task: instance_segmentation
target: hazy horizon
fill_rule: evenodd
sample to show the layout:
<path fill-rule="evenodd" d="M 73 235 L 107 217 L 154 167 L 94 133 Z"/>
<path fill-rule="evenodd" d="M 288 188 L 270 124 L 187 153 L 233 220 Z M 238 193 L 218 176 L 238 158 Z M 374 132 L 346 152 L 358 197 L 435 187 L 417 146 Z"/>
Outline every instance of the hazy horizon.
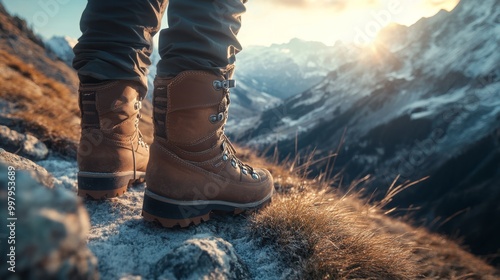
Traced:
<path fill-rule="evenodd" d="M 422 18 L 432 16 L 442 9 L 452 10 L 460 0 L 422 0 L 418 1 L 400 0 L 366 0 L 348 1 L 344 0 L 332 1 L 306 0 L 289 1 L 279 0 L 266 1 L 262 0 L 252 0 L 246 4 L 247 12 L 243 17 L 243 26 L 238 37 L 244 46 L 257 45 L 267 45 L 285 43 L 294 38 L 299 38 L 304 40 L 322 42 L 328 45 L 332 45 L 339 40 L 346 42 L 358 40 L 360 33 L 367 35 L 363 38 L 373 39 L 379 30 L 390 23 L 410 25 Z M 79 20 L 87 1 L 53 0 L 0 0 L 9 12 L 26 20 L 36 33 L 47 39 L 53 36 L 67 36 L 77 39 L 80 35 Z M 162 21 L 162 28 L 168 27 L 166 15 Z"/>

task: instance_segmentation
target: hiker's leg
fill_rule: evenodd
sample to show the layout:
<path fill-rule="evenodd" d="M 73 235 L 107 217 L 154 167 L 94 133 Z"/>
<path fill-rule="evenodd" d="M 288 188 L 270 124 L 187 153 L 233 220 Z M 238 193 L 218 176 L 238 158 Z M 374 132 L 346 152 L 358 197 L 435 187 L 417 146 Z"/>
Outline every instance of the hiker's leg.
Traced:
<path fill-rule="evenodd" d="M 122 0 L 118 1 L 104 0 L 89 0 L 81 19 L 80 26 L 82 35 L 74 49 L 75 57 L 73 65 L 77 71 L 82 82 L 100 80 L 136 80 L 147 86 L 146 78 L 147 70 L 151 63 L 149 58 L 153 49 L 152 37 L 159 31 L 161 20 L 168 2 L 167 0 Z"/>
<path fill-rule="evenodd" d="M 246 10 L 241 0 L 209 1 L 175 0 L 171 0 L 167 12 L 169 27 L 161 31 L 159 40 L 160 44 L 159 49 L 161 60 L 158 64 L 158 77 L 172 77 L 185 70 L 206 70 L 220 74 L 219 69 L 224 69 L 235 62 L 235 56 L 242 48 L 236 37 L 241 26 L 241 16 Z"/>

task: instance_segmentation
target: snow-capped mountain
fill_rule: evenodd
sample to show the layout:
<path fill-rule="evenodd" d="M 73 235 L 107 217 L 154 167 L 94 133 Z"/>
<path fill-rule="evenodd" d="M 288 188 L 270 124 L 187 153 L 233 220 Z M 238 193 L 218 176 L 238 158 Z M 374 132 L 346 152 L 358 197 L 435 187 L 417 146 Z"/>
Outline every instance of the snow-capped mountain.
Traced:
<path fill-rule="evenodd" d="M 360 117 L 355 123 L 364 125 L 349 126 L 356 129 L 356 134 L 366 134 L 373 128 L 387 123 L 397 117 L 406 116 L 411 120 L 433 119 L 450 105 L 459 102 L 468 103 L 469 107 L 478 107 L 485 106 L 489 108 L 481 121 L 481 127 L 492 127 L 495 123 L 494 118 L 500 111 L 498 98 L 498 74 L 500 62 L 500 53 L 498 49 L 500 38 L 500 26 L 498 22 L 498 9 L 494 0 L 483 1 L 479 6 L 468 0 L 462 0 L 455 10 L 451 12 L 442 11 L 433 17 L 422 20 L 391 37 L 389 31 L 403 26 L 391 26 L 381 33 L 376 45 L 367 47 L 359 59 L 341 64 L 324 79 L 312 88 L 285 100 L 281 106 L 268 111 L 259 122 L 260 126 L 246 133 L 252 145 L 268 144 L 278 141 L 295 140 L 296 132 L 308 133 L 321 123 L 339 120 L 339 116 L 349 113 Z M 467 142 L 474 142 L 474 138 L 484 136 L 488 131 L 482 131 Z M 350 118 L 348 125 L 356 120 Z"/>
<path fill-rule="evenodd" d="M 296 38 L 285 44 L 274 44 L 268 47 L 262 46 L 253 46 L 246 48 L 237 57 L 235 76 L 237 87 L 232 90 L 232 97 L 234 101 L 230 108 L 231 113 L 228 124 L 228 133 L 238 139 L 247 130 L 255 127 L 259 120 L 261 111 L 272 108 L 281 103 L 283 99 L 296 95 L 312 87 L 325 78 L 329 72 L 345 64 L 355 60 L 360 50 L 338 41 L 334 46 L 327 46 L 319 42 L 304 41 Z"/>
<path fill-rule="evenodd" d="M 423 207 L 414 213 L 417 219 L 424 219 L 443 232 L 464 236 L 467 244 L 478 253 L 494 253 L 500 246 L 500 224 L 491 227 L 491 232 L 478 236 L 474 228 L 491 224 L 489 217 L 500 217 L 500 210 L 497 206 L 500 199 L 500 116 L 500 7 L 497 0 L 462 0 L 452 12 L 441 11 L 431 18 L 422 19 L 410 27 L 392 25 L 382 32 L 374 45 L 366 47 L 358 60 L 341 65 L 314 87 L 284 101 L 282 105 L 264 112 L 253 128 L 243 134 L 248 144 L 263 148 L 277 144 L 282 157 L 293 154 L 297 148 L 303 155 L 313 149 L 319 158 L 335 150 L 342 138 L 344 142 L 335 166 L 344 169 L 344 182 L 372 174 L 378 178 L 369 186 L 385 190 L 399 173 L 401 181 L 416 180 L 429 175 L 430 179 L 398 195 L 395 205 L 403 208 L 415 205 Z M 328 168 L 329 162 L 323 161 L 315 165 L 318 170 Z M 438 221 L 442 221 L 457 213 L 463 213 L 441 225 Z"/>
<path fill-rule="evenodd" d="M 269 47 L 261 46 L 252 46 L 244 49 L 237 57 L 237 70 L 235 76 L 237 80 L 242 82 L 253 88 L 261 90 L 279 98 L 286 98 L 303 92 L 324 79 L 329 72 L 336 69 L 341 65 L 354 60 L 356 50 L 341 42 L 337 42 L 336 46 L 327 46 L 319 42 L 304 41 L 299 39 L 293 39 L 285 44 L 274 44 Z"/>
<path fill-rule="evenodd" d="M 156 66 L 157 64 L 160 60 L 160 56 L 157 50 L 157 48 L 155 48 L 150 58 L 152 64 L 149 68 L 148 77 L 148 93 L 147 97 L 151 102 L 152 100 L 153 93 L 154 87 L 154 80 L 156 76 L 157 72 Z"/>
<path fill-rule="evenodd" d="M 71 67 L 73 58 L 74 58 L 73 47 L 77 44 L 78 40 L 67 36 L 54 36 L 45 42 L 45 47 L 52 52 L 64 62 Z"/>
<path fill-rule="evenodd" d="M 236 79 L 236 88 L 231 90 L 229 112 L 229 116 L 227 124 L 227 133 L 231 136 L 236 136 L 240 133 L 254 126 L 258 122 L 260 115 L 263 111 L 274 107 L 281 103 L 282 100 L 272 95 L 248 85 L 244 81 Z"/>

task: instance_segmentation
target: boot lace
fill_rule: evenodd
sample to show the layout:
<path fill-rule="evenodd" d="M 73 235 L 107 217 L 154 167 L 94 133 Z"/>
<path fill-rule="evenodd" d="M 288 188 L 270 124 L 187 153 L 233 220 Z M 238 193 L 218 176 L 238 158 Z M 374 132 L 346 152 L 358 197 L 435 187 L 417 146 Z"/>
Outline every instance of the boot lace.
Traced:
<path fill-rule="evenodd" d="M 234 80 L 229 80 L 229 74 L 225 72 L 225 80 L 217 80 L 213 82 L 213 85 L 216 90 L 222 90 L 224 95 L 222 100 L 219 106 L 219 114 L 210 116 L 210 122 L 215 123 L 219 121 L 223 121 L 223 124 L 221 126 L 222 133 L 221 134 L 222 142 L 221 147 L 223 151 L 222 160 L 225 161 L 230 161 L 233 168 L 239 168 L 241 173 L 246 176 L 251 176 L 254 180 L 258 180 L 260 177 L 257 173 L 252 166 L 244 163 L 236 157 L 236 150 L 229 139 L 225 133 L 225 125 L 227 121 L 228 116 L 228 112 L 229 106 L 231 101 L 229 96 L 230 92 L 229 89 L 235 86 Z"/>
<path fill-rule="evenodd" d="M 223 155 L 222 157 L 223 161 L 230 161 L 231 164 L 233 168 L 239 168 L 241 173 L 246 176 L 251 176 L 254 180 L 258 180 L 259 176 L 252 166 L 242 162 L 237 156 L 236 154 L 236 150 L 231 142 L 225 134 L 224 133 L 222 134 L 223 140 L 222 145 Z"/>
<path fill-rule="evenodd" d="M 141 117 L 142 119 L 142 113 L 141 115 L 140 110 L 142 107 L 142 102 L 143 101 L 139 100 L 134 104 L 134 109 L 139 112 L 137 112 L 137 117 L 135 121 L 135 125 L 136 131 L 135 135 L 137 135 L 138 139 L 138 144 L 148 150 L 148 144 L 145 143 L 143 135 L 140 130 L 139 128 L 139 124 Z"/>

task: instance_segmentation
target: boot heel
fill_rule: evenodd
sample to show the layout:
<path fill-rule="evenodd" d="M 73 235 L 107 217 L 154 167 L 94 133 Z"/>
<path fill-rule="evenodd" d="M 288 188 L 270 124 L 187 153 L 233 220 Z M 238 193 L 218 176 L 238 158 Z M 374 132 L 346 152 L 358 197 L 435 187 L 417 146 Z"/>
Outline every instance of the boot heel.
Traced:
<path fill-rule="evenodd" d="M 138 178 L 134 178 L 134 171 L 130 172 L 108 173 L 83 172 L 79 172 L 77 176 L 78 182 L 78 196 L 97 200 L 102 199 L 116 197 L 123 195 L 131 184 L 144 182 L 145 176 L 145 172 L 135 172 Z"/>
<path fill-rule="evenodd" d="M 170 228 L 177 226 L 184 228 L 189 226 L 192 224 L 197 225 L 204 221 L 208 221 L 210 218 L 210 212 L 212 211 L 212 207 L 208 204 L 186 205 L 178 204 L 173 200 L 165 201 L 168 199 L 161 199 L 163 200 L 156 199 L 152 196 L 158 196 L 146 190 L 144 197 L 143 208 L 142 215 L 146 221 L 153 222 L 159 222 L 163 227 Z"/>

